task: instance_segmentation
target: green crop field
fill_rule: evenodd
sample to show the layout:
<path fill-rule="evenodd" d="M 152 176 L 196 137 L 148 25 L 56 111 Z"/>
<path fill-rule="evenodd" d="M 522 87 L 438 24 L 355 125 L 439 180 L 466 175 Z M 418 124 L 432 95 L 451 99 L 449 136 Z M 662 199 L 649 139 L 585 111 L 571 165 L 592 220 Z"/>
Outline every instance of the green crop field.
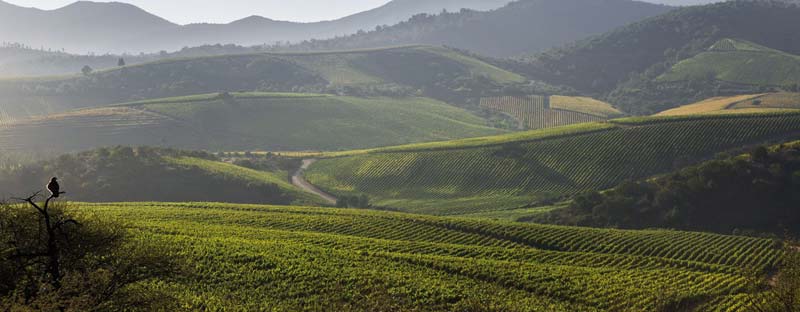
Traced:
<path fill-rule="evenodd" d="M 550 97 L 546 96 L 504 96 L 496 97 L 481 98 L 480 107 L 504 113 L 519 121 L 521 129 L 540 129 L 582 123 L 607 120 L 609 117 L 623 114 L 606 103 L 588 98 L 580 97 L 554 96 Z"/>
<path fill-rule="evenodd" d="M 721 152 L 767 141 L 800 136 L 800 114 L 767 114 L 628 118 L 605 123 L 572 126 L 513 134 L 518 140 L 497 140 L 495 144 L 457 144 L 445 142 L 428 144 L 427 149 L 406 147 L 329 155 L 339 157 L 319 160 L 306 173 L 306 178 L 313 184 L 334 195 L 368 195 L 377 206 L 389 207 L 417 213 L 456 215 L 521 208 L 540 201 L 578 193 L 585 190 L 608 188 L 628 179 L 637 179 L 671 171 L 677 168 L 712 157 Z M 553 136 L 559 130 L 584 129 Z M 532 140 L 523 139 L 527 136 L 534 138 L 540 133 L 551 133 Z"/>
<path fill-rule="evenodd" d="M 708 310 L 743 311 L 748 294 L 742 268 L 754 268 L 766 271 L 774 264 L 780 252 L 773 240 L 675 231 L 629 231 L 565 227 L 420 216 L 399 213 L 291 207 L 197 203 L 77 204 L 77 209 L 127 221 L 138 239 L 165 245 L 188 264 L 186 276 L 143 282 L 138 286 L 171 294 L 185 310 L 223 310 L 232 307 L 243 310 L 340 311 L 388 310 L 407 311 L 653 311 L 675 304 L 705 305 Z"/>
<path fill-rule="evenodd" d="M 72 151 L 108 145 L 164 145 L 192 149 L 233 150 L 331 150 L 375 147 L 501 134 L 505 131 L 486 126 L 484 120 L 462 109 L 435 100 L 424 98 L 361 98 L 306 94 L 233 93 L 228 97 L 212 94 L 136 102 L 102 108 L 81 110 L 42 118 L 20 121 L 0 126 L 0 144 L 3 150 L 26 150 L 47 142 L 47 148 L 63 151 Z"/>
<path fill-rule="evenodd" d="M 709 78 L 730 82 L 751 85 L 761 85 L 784 86 L 800 82 L 800 56 L 793 55 L 740 40 L 724 39 L 706 51 L 694 57 L 681 61 L 657 80 L 664 82 L 669 82 L 693 80 L 705 80 Z"/>

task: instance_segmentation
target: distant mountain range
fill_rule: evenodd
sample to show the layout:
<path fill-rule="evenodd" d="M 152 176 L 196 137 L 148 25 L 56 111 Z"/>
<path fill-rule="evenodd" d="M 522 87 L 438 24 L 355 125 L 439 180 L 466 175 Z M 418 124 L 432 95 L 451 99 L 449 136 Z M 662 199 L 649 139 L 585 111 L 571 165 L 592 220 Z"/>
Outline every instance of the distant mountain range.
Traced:
<path fill-rule="evenodd" d="M 392 25 L 405 20 L 418 13 L 438 13 L 444 10 L 458 11 L 464 8 L 476 10 L 490 10 L 504 6 L 512 0 L 394 0 L 381 7 L 332 21 L 312 23 L 301 23 L 278 21 L 258 16 L 252 16 L 227 24 L 203 24 L 179 25 L 149 13 L 135 6 L 122 3 L 100 3 L 81 1 L 56 10 L 44 10 L 21 7 L 0 1 L 0 40 L 7 42 L 16 42 L 35 47 L 44 47 L 76 53 L 123 53 L 156 52 L 160 50 L 174 51 L 183 47 L 218 43 L 225 44 L 254 45 L 284 41 L 300 41 L 313 38 L 322 39 L 355 33 L 361 30 L 371 30 L 383 25 Z"/>

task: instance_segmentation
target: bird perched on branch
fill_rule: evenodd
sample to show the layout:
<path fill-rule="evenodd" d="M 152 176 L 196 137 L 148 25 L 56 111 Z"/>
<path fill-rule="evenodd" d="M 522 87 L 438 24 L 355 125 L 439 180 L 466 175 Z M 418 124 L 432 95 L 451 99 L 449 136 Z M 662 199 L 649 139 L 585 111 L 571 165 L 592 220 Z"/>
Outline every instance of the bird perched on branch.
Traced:
<path fill-rule="evenodd" d="M 60 194 L 62 194 L 60 191 L 60 186 L 58 182 L 56 177 L 53 177 L 47 185 L 47 188 L 54 198 L 58 198 Z"/>

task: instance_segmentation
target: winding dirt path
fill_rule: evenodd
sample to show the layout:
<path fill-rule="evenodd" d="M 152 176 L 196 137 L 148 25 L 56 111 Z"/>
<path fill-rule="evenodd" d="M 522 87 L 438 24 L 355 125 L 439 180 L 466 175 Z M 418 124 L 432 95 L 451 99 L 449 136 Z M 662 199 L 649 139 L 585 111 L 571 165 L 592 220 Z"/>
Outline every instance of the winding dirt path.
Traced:
<path fill-rule="evenodd" d="M 328 204 L 337 204 L 337 198 L 319 189 L 304 179 L 303 175 L 304 171 L 317 161 L 317 159 L 304 159 L 302 162 L 302 166 L 292 175 L 291 180 L 292 184 L 300 188 L 309 193 L 314 194 L 325 200 Z"/>

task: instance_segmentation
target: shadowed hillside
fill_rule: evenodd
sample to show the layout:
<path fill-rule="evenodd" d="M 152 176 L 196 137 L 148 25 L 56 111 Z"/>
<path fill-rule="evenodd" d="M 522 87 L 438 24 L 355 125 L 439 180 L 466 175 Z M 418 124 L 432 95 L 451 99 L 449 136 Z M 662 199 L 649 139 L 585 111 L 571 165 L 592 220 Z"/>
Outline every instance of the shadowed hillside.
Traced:
<path fill-rule="evenodd" d="M 0 101 L 0 114 L 13 118 L 17 118 L 62 112 L 73 109 L 139 100 L 217 92 L 254 91 L 309 92 L 342 94 L 360 96 L 376 95 L 387 96 L 405 96 L 421 94 L 465 106 L 467 99 L 500 92 L 504 85 L 524 83 L 526 78 L 449 49 L 423 46 L 357 51 L 323 53 L 253 54 L 171 59 L 74 76 L 0 80 L 0 91 L 5 95 Z"/>
<path fill-rule="evenodd" d="M 322 202 L 314 196 L 292 186 L 288 181 L 288 174 L 293 168 L 276 168 L 272 171 L 260 171 L 221 162 L 216 156 L 202 152 L 189 152 L 143 147 L 112 147 L 74 154 L 63 155 L 53 159 L 16 167 L 6 168 L 0 171 L 0 196 L 6 197 L 18 194 L 28 194 L 38 190 L 36 186 L 56 175 L 71 200 L 100 202 L 117 201 L 197 201 L 286 204 L 314 204 Z"/>

